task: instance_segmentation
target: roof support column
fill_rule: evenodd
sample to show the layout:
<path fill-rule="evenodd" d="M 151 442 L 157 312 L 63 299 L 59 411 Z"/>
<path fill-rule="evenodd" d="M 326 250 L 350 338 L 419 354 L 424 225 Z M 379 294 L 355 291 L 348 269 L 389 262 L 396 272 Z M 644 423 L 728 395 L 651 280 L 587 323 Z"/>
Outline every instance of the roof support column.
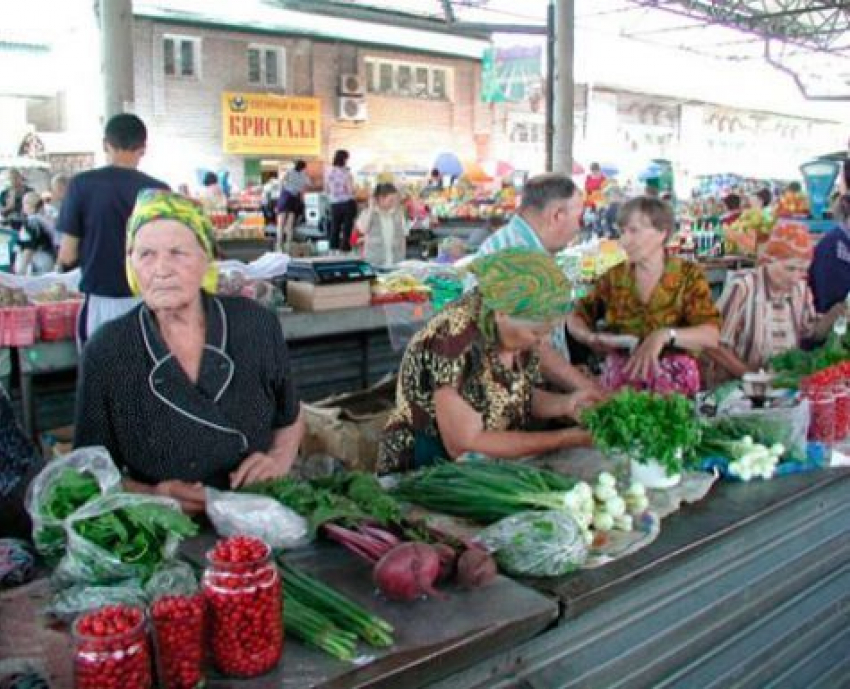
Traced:
<path fill-rule="evenodd" d="M 104 114 L 106 119 L 123 112 L 133 111 L 134 102 L 133 41 L 133 25 L 132 0 L 100 0 L 97 4 L 100 22 L 101 52 L 101 66 L 104 94 Z"/>
<path fill-rule="evenodd" d="M 572 171 L 573 152 L 574 104 L 575 5 L 574 0 L 554 0 L 555 8 L 554 18 L 555 56 L 554 65 L 550 65 L 550 78 L 555 79 L 553 123 L 554 135 L 552 170 L 570 175 Z"/>

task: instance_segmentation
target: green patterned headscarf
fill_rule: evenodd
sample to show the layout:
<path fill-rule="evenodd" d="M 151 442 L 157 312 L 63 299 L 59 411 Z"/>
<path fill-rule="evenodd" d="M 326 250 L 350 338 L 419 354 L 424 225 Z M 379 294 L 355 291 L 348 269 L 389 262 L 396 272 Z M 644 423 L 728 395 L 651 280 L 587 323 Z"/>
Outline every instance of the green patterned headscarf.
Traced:
<path fill-rule="evenodd" d="M 482 300 L 482 307 L 479 326 L 488 339 L 495 339 L 494 313 L 499 312 L 518 319 L 546 322 L 566 315 L 570 301 L 570 284 L 551 256 L 541 251 L 522 248 L 509 248 L 474 260 L 469 269 L 477 278 L 478 287 Z"/>
<path fill-rule="evenodd" d="M 162 190 L 147 189 L 139 193 L 132 213 L 127 224 L 127 258 L 126 269 L 128 281 L 132 290 L 135 294 L 139 293 L 138 281 L 130 262 L 130 255 L 137 233 L 144 225 L 157 220 L 175 220 L 192 231 L 210 261 L 215 260 L 215 243 L 212 223 L 199 204 L 180 194 Z M 215 292 L 217 281 L 217 269 L 212 263 L 203 281 L 203 288 L 209 292 Z"/>

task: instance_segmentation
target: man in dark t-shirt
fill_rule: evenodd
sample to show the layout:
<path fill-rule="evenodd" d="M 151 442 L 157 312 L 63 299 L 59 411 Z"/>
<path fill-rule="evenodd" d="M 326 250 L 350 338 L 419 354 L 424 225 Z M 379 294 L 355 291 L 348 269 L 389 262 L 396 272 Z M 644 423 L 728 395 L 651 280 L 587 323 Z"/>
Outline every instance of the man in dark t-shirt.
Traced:
<path fill-rule="evenodd" d="M 151 188 L 169 189 L 167 184 L 141 172 L 137 169 L 146 147 L 147 131 L 141 119 L 134 115 L 124 113 L 112 117 L 106 124 L 104 146 L 108 161 L 106 166 L 76 175 L 71 181 L 61 208 L 58 226 L 62 236 L 59 258 L 60 267 L 69 268 L 79 263 L 82 274 L 80 289 L 87 296 L 79 321 L 78 335 L 81 346 L 99 326 L 128 312 L 138 301 L 133 296 L 125 275 L 125 247 L 126 225 L 139 191 Z"/>

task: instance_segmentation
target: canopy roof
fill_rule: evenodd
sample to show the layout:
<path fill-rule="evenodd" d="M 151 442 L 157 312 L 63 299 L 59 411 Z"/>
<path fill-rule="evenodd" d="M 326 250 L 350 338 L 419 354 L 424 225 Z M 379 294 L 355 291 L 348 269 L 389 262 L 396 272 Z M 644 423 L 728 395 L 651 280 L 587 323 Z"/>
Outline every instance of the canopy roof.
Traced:
<path fill-rule="evenodd" d="M 806 0 L 576 0 L 576 27 L 618 32 L 625 37 L 732 61 L 765 61 L 793 77 L 805 97 L 814 100 L 850 100 L 850 4 L 846 1 Z M 514 0 L 310 0 L 312 11 L 367 13 L 374 11 L 441 24 L 448 30 L 467 28 L 470 32 L 540 30 L 544 27 L 548 0 L 529 0 L 519 3 Z M 271 0 L 285 6 L 303 5 L 305 0 Z"/>

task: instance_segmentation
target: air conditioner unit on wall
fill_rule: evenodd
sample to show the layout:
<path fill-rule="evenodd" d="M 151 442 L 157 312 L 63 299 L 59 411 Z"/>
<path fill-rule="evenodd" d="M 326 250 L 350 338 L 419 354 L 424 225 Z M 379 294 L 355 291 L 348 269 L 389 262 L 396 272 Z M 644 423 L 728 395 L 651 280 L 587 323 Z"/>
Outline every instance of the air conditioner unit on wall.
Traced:
<path fill-rule="evenodd" d="M 339 91 L 340 95 L 362 95 L 364 92 L 364 85 L 359 75 L 355 73 L 340 74 Z"/>
<path fill-rule="evenodd" d="M 348 121 L 365 121 L 368 117 L 367 105 L 364 97 L 360 96 L 340 96 L 338 102 L 338 119 Z"/>

